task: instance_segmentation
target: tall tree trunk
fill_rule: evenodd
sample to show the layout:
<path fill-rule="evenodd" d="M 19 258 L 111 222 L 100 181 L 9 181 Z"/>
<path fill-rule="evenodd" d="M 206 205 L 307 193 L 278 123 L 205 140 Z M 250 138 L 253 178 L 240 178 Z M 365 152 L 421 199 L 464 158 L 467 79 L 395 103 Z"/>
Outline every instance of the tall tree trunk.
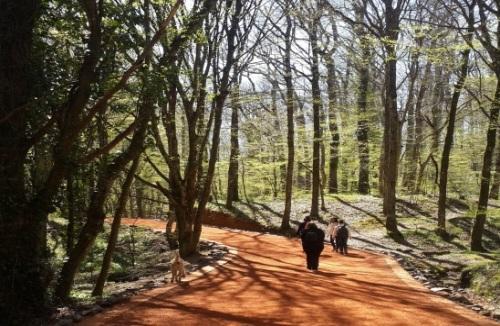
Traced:
<path fill-rule="evenodd" d="M 396 239 L 403 238 L 398 229 L 396 219 L 396 191 L 398 172 L 398 168 L 400 137 L 400 124 L 397 106 L 397 65 L 396 44 L 398 39 L 400 14 L 399 10 L 392 7 L 392 0 L 387 0 L 385 3 L 386 36 L 388 40 L 385 44 L 386 53 L 385 70 L 385 92 L 384 115 L 384 134 L 383 138 L 384 144 L 383 158 L 384 166 L 384 177 L 383 210 L 386 217 L 386 228 L 390 236 Z"/>
<path fill-rule="evenodd" d="M 104 285 L 107 278 L 112 260 L 113 253 L 116 246 L 120 228 L 122 215 L 125 209 L 130 187 L 134 178 L 135 173 L 139 164 L 140 160 L 138 156 L 132 163 L 122 187 L 113 220 L 106 250 L 103 259 L 100 272 L 92 292 L 92 296 L 102 296 Z"/>
<path fill-rule="evenodd" d="M 414 183 L 416 171 L 416 166 L 412 162 L 412 157 L 411 153 L 413 153 L 416 142 L 416 132 L 415 128 L 416 114 L 415 87 L 419 72 L 419 59 L 420 53 L 416 53 L 412 54 L 412 57 L 409 75 L 409 83 L 408 98 L 406 103 L 407 121 L 407 134 L 405 148 L 405 163 L 403 177 L 403 188 L 404 186 L 408 192 L 413 192 L 415 187 Z M 422 47 L 423 37 L 419 36 L 416 42 L 418 47 Z"/>
<path fill-rule="evenodd" d="M 273 199 L 277 199 L 278 193 L 282 188 L 282 180 L 283 172 L 281 163 L 283 160 L 281 140 L 281 129 L 278 112 L 277 103 L 277 97 L 279 90 L 279 84 L 277 80 L 273 78 L 271 81 L 272 86 L 271 95 L 271 111 L 273 118 L 273 125 L 275 134 L 273 138 L 277 140 L 271 144 L 272 150 L 273 176 Z"/>
<path fill-rule="evenodd" d="M 323 197 L 324 197 L 324 186 L 325 188 L 327 178 L 326 173 L 326 152 L 325 143 L 323 139 L 322 137 L 320 140 L 320 192 L 322 204 L 321 210 L 325 210 Z M 323 137 L 324 133 L 324 127 L 326 123 L 326 115 L 323 107 L 321 107 L 320 116 L 320 133 Z"/>
<path fill-rule="evenodd" d="M 430 74 L 432 64 L 430 60 L 428 59 L 421 82 L 415 105 L 415 142 L 412 148 L 412 152 L 408 153 L 411 157 L 409 169 L 410 173 L 407 177 L 411 180 L 410 182 L 415 184 L 414 193 L 420 193 L 423 177 L 423 172 L 425 169 L 426 162 L 421 163 L 421 154 L 422 144 L 424 137 L 424 117 L 422 111 L 423 104 L 429 83 L 428 78 Z M 413 176 L 411 171 L 417 171 Z"/>
<path fill-rule="evenodd" d="M 189 150 L 188 149 L 188 137 L 187 133 L 188 127 L 188 123 L 186 118 L 185 115 L 181 115 L 180 118 L 180 154 L 182 158 L 186 158 L 188 155 Z"/>
<path fill-rule="evenodd" d="M 329 193 L 338 193 L 338 170 L 340 154 L 340 137 L 336 114 L 337 96 L 335 78 L 335 63 L 333 57 L 329 56 L 326 58 L 327 74 L 328 100 L 329 129 L 331 138 L 330 145 L 330 158 L 329 165 L 328 188 Z"/>
<path fill-rule="evenodd" d="M 233 2 L 228 0 L 226 4 L 231 13 L 228 17 L 230 21 L 229 25 L 225 25 L 227 45 L 225 60 L 221 76 L 218 67 L 211 66 L 215 76 L 213 80 L 215 96 L 212 101 L 212 111 L 210 120 L 213 125 L 211 140 L 210 155 L 206 173 L 201 179 L 197 181 L 198 171 L 202 168 L 204 152 L 208 138 L 208 132 L 202 140 L 195 132 L 199 126 L 200 113 L 204 111 L 199 108 L 195 111 L 185 103 L 184 109 L 191 118 L 187 120 L 189 128 L 189 155 L 183 177 L 181 177 L 181 167 L 176 155 L 177 151 L 177 138 L 175 134 L 175 120 L 171 117 L 175 115 L 177 92 L 176 73 L 170 74 L 170 92 L 168 109 L 164 118 L 164 123 L 168 138 L 169 153 L 164 155 L 169 165 L 169 180 L 171 184 L 170 191 L 163 192 L 169 196 L 170 202 L 174 209 L 177 221 L 179 248 L 181 256 L 185 257 L 196 252 L 202 229 L 202 221 L 212 188 L 212 184 L 218 156 L 223 107 L 231 86 L 231 71 L 237 63 L 235 56 L 237 45 L 236 40 L 240 17 L 243 6 L 241 0 Z M 196 27 L 191 33 L 195 32 L 201 24 L 208 13 L 214 10 L 215 1 L 204 1 L 202 10 L 202 14 L 198 14 L 192 18 L 196 21 L 189 26 Z M 198 104 L 204 104 L 205 91 L 201 91 L 197 99 Z M 198 85 L 201 89 L 205 87 Z"/>
<path fill-rule="evenodd" d="M 68 222 L 66 230 L 67 230 L 66 239 L 66 253 L 69 254 L 74 246 L 75 220 L 75 205 L 74 180 L 73 173 L 69 173 L 66 179 L 67 183 L 67 216 Z"/>
<path fill-rule="evenodd" d="M 226 204 L 226 208 L 231 208 L 233 201 L 239 201 L 238 188 L 238 172 L 239 164 L 238 166 L 239 156 L 239 131 L 238 116 L 241 106 L 239 92 L 239 84 L 236 84 L 234 88 L 231 100 L 232 100 L 230 143 L 231 144 L 230 153 L 228 175 L 227 195 Z"/>
<path fill-rule="evenodd" d="M 145 215 L 144 202 L 143 198 L 144 196 L 144 191 L 142 183 L 138 181 L 137 180 L 134 184 L 135 192 L 135 199 L 137 210 L 137 214 L 139 218 L 147 218 L 150 217 Z"/>
<path fill-rule="evenodd" d="M 298 139 L 300 146 L 302 150 L 303 159 L 298 162 L 297 181 L 298 187 L 306 190 L 310 190 L 311 184 L 311 177 L 310 170 L 307 165 L 306 161 L 309 157 L 309 152 L 310 154 L 308 143 L 304 144 L 307 138 L 306 125 L 306 121 L 303 106 L 299 105 L 298 113 L 295 117 L 298 130 Z"/>
<path fill-rule="evenodd" d="M 155 169 L 163 179 L 167 179 L 170 186 L 170 190 L 158 185 L 158 189 L 168 198 L 170 207 L 175 213 L 180 253 L 184 257 L 195 251 L 199 238 L 196 234 L 196 225 L 198 217 L 195 217 L 195 201 L 206 195 L 206 201 L 210 193 L 210 186 L 201 194 L 196 187 L 197 181 L 211 178 L 208 174 L 204 176 L 200 170 L 205 157 L 206 141 L 213 116 L 210 117 L 208 125 L 204 126 L 204 111 L 206 92 L 206 75 L 208 71 L 197 66 L 193 86 L 194 97 L 186 101 L 185 97 L 182 97 L 183 108 L 187 117 L 188 137 L 188 155 L 183 172 L 179 156 L 176 123 L 176 116 L 178 87 L 183 87 L 178 78 L 179 66 L 181 66 L 179 52 L 190 39 L 190 35 L 195 34 L 203 25 L 206 18 L 214 8 L 214 2 L 206 0 L 198 4 L 184 28 L 176 33 L 176 37 L 168 44 L 162 44 L 167 54 L 159 63 L 168 70 L 167 78 L 168 84 L 165 91 L 167 100 L 161 97 L 162 121 L 167 137 L 168 151 L 164 145 L 158 131 L 157 124 L 153 123 L 152 129 L 158 149 L 168 166 L 168 178 L 157 168 Z M 204 209 L 203 205 L 199 201 L 198 209 Z M 197 105 L 195 110 L 193 110 L 195 100 Z M 201 131 L 202 135 L 198 135 L 196 131 Z M 201 63 L 196 59 L 196 65 Z M 202 136 L 205 131 L 206 137 Z M 154 183 L 149 185 L 155 187 Z M 171 51 L 172 47 L 176 51 Z M 220 117 L 216 114 L 216 119 Z M 218 132 L 214 129 L 214 134 Z"/>
<path fill-rule="evenodd" d="M 26 108 L 29 104 L 30 95 L 30 72 L 33 30 L 41 1 L 25 0 L 17 1 L 0 1 L 0 22 L 0 156 L 0 274 L 2 278 L 0 285 L 0 317 L 6 324 L 27 325 L 41 323 L 36 319 L 43 315 L 46 302 L 46 291 L 44 279 L 46 270 L 45 259 L 45 251 L 46 215 L 44 211 L 39 212 L 37 207 L 30 206 L 26 194 L 25 156 L 24 144 L 27 124 Z"/>
<path fill-rule="evenodd" d="M 412 104 L 408 106 L 407 117 L 407 131 L 405 145 L 405 155 L 404 153 L 405 162 L 402 185 L 409 192 L 413 192 L 414 188 L 415 188 L 413 183 L 415 179 L 412 177 L 417 172 L 413 169 L 416 167 L 412 164 L 412 157 L 411 153 L 413 153 L 416 142 L 415 122 L 415 118 L 416 114 L 415 105 Z"/>
<path fill-rule="evenodd" d="M 385 186 L 384 184 L 385 180 L 384 171 L 385 167 L 384 162 L 384 151 L 385 145 L 383 141 L 381 145 L 380 154 L 378 168 L 379 175 L 378 176 L 378 188 L 379 194 L 383 197 L 385 192 L 384 188 Z"/>
<path fill-rule="evenodd" d="M 478 251 L 483 251 L 484 249 L 482 245 L 482 237 L 486 220 L 486 216 L 489 196 L 489 192 L 491 172 L 492 159 L 495 147 L 496 139 L 498 117 L 500 109 L 500 74 L 497 74 L 497 83 L 494 100 L 491 107 L 489 119 L 489 125 L 487 133 L 486 146 L 484 153 L 482 170 L 481 175 L 480 191 L 477 211 L 472 230 L 471 239 L 471 250 Z"/>
<path fill-rule="evenodd" d="M 385 148 L 385 139 L 384 137 L 380 145 L 380 152 L 378 166 L 378 186 L 379 194 L 384 198 L 385 189 L 384 191 L 385 185 L 385 177 L 384 173 L 385 165 L 385 160 L 384 156 Z M 381 103 L 384 107 L 384 111 L 381 116 L 382 125 L 385 126 L 385 107 L 386 103 L 385 84 L 387 82 L 384 75 L 384 84 L 382 87 L 376 88 L 380 93 L 380 99 Z"/>
<path fill-rule="evenodd" d="M 446 99 L 446 89 L 445 85 L 448 85 L 449 74 L 445 72 L 442 66 L 437 66 L 435 70 L 435 78 L 434 82 L 435 84 L 431 109 L 431 121 L 430 125 L 432 132 L 430 154 L 430 158 L 435 170 L 434 174 L 433 189 L 438 185 L 439 173 L 439 166 L 436 160 L 439 151 L 440 133 L 441 128 L 440 128 L 442 117 L 442 109 L 445 105 Z"/>
<path fill-rule="evenodd" d="M 439 184 L 438 215 L 438 221 L 437 232 L 442 235 L 446 235 L 446 210 L 447 188 L 448 174 L 450 155 L 453 144 L 454 133 L 456 116 L 457 112 L 459 99 L 468 73 L 470 48 L 468 48 L 461 53 L 461 62 L 460 71 L 457 82 L 455 84 L 450 106 L 448 124 L 443 147 L 443 151 L 441 159 L 441 164 Z M 467 36 L 467 43 L 472 42 L 473 28 L 473 14 L 469 12 L 469 33 Z"/>
<path fill-rule="evenodd" d="M 358 192 L 362 194 L 367 194 L 370 192 L 369 175 L 370 168 L 369 167 L 369 130 L 367 115 L 370 70 L 369 69 L 371 59 L 371 55 L 368 36 L 365 28 L 360 25 L 355 30 L 357 35 L 360 40 L 361 60 L 357 65 L 358 79 L 359 79 L 358 86 L 357 100 L 358 112 L 357 134 L 359 163 L 358 180 Z M 363 6 L 356 6 L 356 15 L 358 22 L 363 23 L 366 9 L 366 2 L 363 2 Z"/>
<path fill-rule="evenodd" d="M 138 216 L 136 213 L 134 205 L 134 202 L 131 191 L 129 193 L 128 199 L 129 209 L 129 213 L 128 217 L 134 218 Z"/>
<path fill-rule="evenodd" d="M 287 172 L 285 154 L 285 148 L 281 122 L 281 119 L 278 108 L 278 99 L 275 95 L 272 105 L 272 112 L 274 120 L 274 139 L 276 139 L 276 143 L 273 145 L 276 147 L 275 152 L 275 160 L 278 171 L 278 178 L 277 191 L 276 198 L 279 192 L 286 192 L 286 176 Z M 273 86 L 274 92 L 277 94 L 280 90 L 280 86 L 277 80 Z"/>
<path fill-rule="evenodd" d="M 314 218 L 319 216 L 319 202 L 320 180 L 320 158 L 321 128 L 320 124 L 321 104 L 321 93 L 319 83 L 319 50 L 317 42 L 317 34 L 318 22 L 316 17 L 311 24 L 309 34 L 309 39 L 312 50 L 312 56 L 311 71 L 312 75 L 311 80 L 313 115 L 313 147 L 312 182 L 312 191 L 310 216 Z"/>
<path fill-rule="evenodd" d="M 492 185 L 491 188 L 489 198 L 492 199 L 498 200 L 499 199 L 500 179 L 500 146 L 496 146 L 495 171 L 493 177 Z M 497 144 L 500 143 L 500 133 L 497 133 Z"/>
<path fill-rule="evenodd" d="M 443 66 L 437 66 L 435 73 L 435 85 L 433 97 L 433 104 L 431 107 L 432 133 L 432 137 L 431 152 L 436 155 L 439 150 L 439 126 L 441 122 L 441 109 L 444 104 L 444 89 L 447 84 L 447 80 L 446 73 L 443 72 Z"/>
<path fill-rule="evenodd" d="M 281 224 L 281 230 L 288 230 L 290 227 L 291 202 L 292 198 L 295 150 L 294 137 L 294 98 L 292 66 L 291 61 L 292 35 L 292 19 L 288 10 L 290 5 L 287 5 L 286 14 L 286 18 L 287 26 L 285 34 L 285 54 L 284 63 L 285 73 L 284 77 L 286 86 L 286 97 L 287 119 L 287 149 L 288 153 L 286 170 L 285 193 L 285 205 L 283 217 Z"/>

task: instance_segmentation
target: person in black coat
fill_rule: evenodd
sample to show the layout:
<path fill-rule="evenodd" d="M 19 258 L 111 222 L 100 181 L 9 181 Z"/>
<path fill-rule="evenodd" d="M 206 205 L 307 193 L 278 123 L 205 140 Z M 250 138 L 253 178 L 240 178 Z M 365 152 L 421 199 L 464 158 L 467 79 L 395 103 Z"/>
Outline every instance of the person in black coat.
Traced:
<path fill-rule="evenodd" d="M 340 253 L 344 255 L 348 255 L 347 242 L 350 237 L 350 233 L 348 229 L 344 220 L 340 220 L 338 226 L 336 227 L 334 232 L 335 236 L 335 240 L 337 244 L 337 248 Z"/>
<path fill-rule="evenodd" d="M 320 229 L 313 222 L 309 222 L 306 227 L 306 228 L 301 237 L 303 249 L 306 254 L 307 268 L 314 272 L 318 272 L 319 259 L 320 255 L 324 248 L 325 233 Z"/>

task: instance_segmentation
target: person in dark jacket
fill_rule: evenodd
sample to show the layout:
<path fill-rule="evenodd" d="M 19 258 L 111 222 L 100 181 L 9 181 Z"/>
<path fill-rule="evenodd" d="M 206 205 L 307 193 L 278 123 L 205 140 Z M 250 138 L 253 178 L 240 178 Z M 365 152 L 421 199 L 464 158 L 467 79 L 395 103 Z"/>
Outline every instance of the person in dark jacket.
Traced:
<path fill-rule="evenodd" d="M 306 227 L 301 237 L 303 249 L 306 254 L 307 268 L 314 272 L 318 272 L 319 259 L 320 255 L 324 248 L 325 233 L 320 229 L 313 222 L 309 222 Z"/>
<path fill-rule="evenodd" d="M 338 251 L 343 255 L 347 255 L 348 253 L 347 243 L 349 238 L 350 238 L 350 233 L 348 229 L 344 220 L 340 220 L 338 225 L 335 229 L 334 233 Z"/>
<path fill-rule="evenodd" d="M 311 221 L 311 217 L 310 216 L 306 216 L 303 221 L 303 222 L 300 223 L 296 233 L 301 239 L 302 237 L 302 235 L 306 228 L 307 224 Z"/>

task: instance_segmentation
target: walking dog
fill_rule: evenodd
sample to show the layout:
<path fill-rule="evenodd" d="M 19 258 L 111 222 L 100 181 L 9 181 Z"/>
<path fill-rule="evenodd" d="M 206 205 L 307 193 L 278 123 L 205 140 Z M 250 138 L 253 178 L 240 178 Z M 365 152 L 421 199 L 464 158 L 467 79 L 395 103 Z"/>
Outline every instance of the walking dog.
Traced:
<path fill-rule="evenodd" d="M 171 271 L 172 275 L 171 282 L 177 282 L 177 283 L 181 282 L 181 279 L 186 276 L 185 268 L 184 266 L 185 262 L 180 256 L 179 250 L 175 250 L 174 254 L 174 258 L 171 261 Z"/>

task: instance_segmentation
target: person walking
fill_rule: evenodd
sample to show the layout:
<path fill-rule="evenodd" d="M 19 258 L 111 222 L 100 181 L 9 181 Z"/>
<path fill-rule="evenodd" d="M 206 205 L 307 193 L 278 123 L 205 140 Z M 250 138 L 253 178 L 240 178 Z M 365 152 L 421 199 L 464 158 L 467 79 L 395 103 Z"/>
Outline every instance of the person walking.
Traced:
<path fill-rule="evenodd" d="M 337 247 L 338 252 L 339 252 L 344 255 L 348 255 L 347 242 L 350 237 L 350 233 L 346 225 L 345 221 L 341 219 L 339 222 L 339 224 L 336 228 L 334 232 L 335 234 L 335 239 Z"/>
<path fill-rule="evenodd" d="M 334 233 L 336 228 L 338 225 L 338 218 L 335 217 L 331 219 L 329 224 L 327 227 L 326 231 L 326 235 L 329 236 L 330 242 L 332 246 L 332 251 L 337 251 L 337 245 L 336 247 L 335 237 Z"/>
<path fill-rule="evenodd" d="M 301 238 L 302 240 L 303 251 L 305 252 L 306 256 L 307 269 L 311 270 L 313 272 L 317 272 L 319 265 L 319 259 L 320 255 L 324 248 L 325 233 L 320 229 L 313 222 L 308 222 Z"/>

